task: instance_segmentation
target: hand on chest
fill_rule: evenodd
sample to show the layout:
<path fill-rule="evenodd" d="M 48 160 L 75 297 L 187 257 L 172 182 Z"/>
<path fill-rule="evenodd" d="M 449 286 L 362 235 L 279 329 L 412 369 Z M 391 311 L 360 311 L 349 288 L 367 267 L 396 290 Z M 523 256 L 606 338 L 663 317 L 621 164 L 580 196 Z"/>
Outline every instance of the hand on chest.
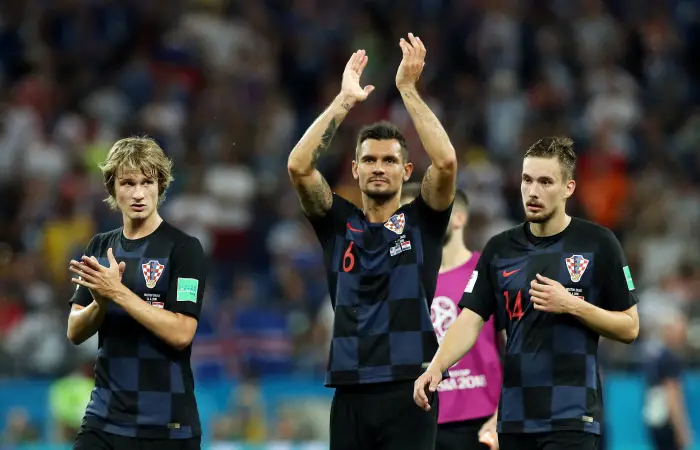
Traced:
<path fill-rule="evenodd" d="M 532 305 L 533 292 L 536 297 L 552 297 L 552 303 L 549 307 L 554 308 L 556 312 L 561 312 L 562 307 L 553 304 L 560 300 L 555 297 L 564 297 L 567 292 L 573 296 L 596 305 L 598 292 L 591 288 L 594 271 L 595 254 L 583 252 L 573 252 L 569 254 L 558 252 L 538 253 L 516 258 L 496 258 L 492 267 L 496 290 L 500 293 L 499 302 L 502 302 L 509 319 L 519 319 Z M 537 279 L 538 274 L 545 278 Z M 533 279 L 536 283 L 533 289 Z"/>

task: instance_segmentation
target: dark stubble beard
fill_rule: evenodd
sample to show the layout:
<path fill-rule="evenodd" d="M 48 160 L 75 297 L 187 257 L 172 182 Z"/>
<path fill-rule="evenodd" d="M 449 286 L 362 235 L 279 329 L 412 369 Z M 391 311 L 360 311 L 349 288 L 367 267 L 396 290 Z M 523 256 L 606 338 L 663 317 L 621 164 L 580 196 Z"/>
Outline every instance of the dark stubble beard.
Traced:
<path fill-rule="evenodd" d="M 398 191 L 391 191 L 373 192 L 369 190 L 363 189 L 362 192 L 369 198 L 378 204 L 383 204 L 390 201 L 398 195 Z"/>
<path fill-rule="evenodd" d="M 549 221 L 558 210 L 554 209 L 547 213 L 540 213 L 534 214 L 530 213 L 526 210 L 525 212 L 526 220 L 531 223 L 541 224 Z"/>

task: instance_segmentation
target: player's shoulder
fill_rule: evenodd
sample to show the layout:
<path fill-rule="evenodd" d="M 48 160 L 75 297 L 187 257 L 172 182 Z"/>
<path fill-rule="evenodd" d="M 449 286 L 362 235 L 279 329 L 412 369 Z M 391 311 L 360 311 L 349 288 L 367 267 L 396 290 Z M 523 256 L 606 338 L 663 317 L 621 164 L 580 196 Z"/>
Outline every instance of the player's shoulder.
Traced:
<path fill-rule="evenodd" d="M 164 236 L 169 240 L 173 242 L 175 248 L 185 249 L 185 251 L 196 252 L 202 252 L 203 250 L 201 243 L 198 238 L 189 234 L 177 227 L 166 221 L 164 221 L 162 225 L 162 231 Z"/>
<path fill-rule="evenodd" d="M 591 240 L 603 246 L 613 245 L 616 246 L 620 243 L 613 231 L 606 227 L 601 225 L 584 219 L 573 217 L 572 220 L 572 237 L 577 238 Z"/>
<path fill-rule="evenodd" d="M 101 253 L 106 253 L 108 247 L 118 239 L 122 231 L 122 227 L 115 229 L 95 234 L 89 242 L 88 246 L 88 250 L 95 256 Z"/>
<path fill-rule="evenodd" d="M 507 246 L 511 246 L 515 243 L 523 242 L 525 235 L 524 229 L 525 223 L 522 223 L 495 234 L 488 240 L 482 254 L 490 253 L 499 248 L 503 248 Z"/>

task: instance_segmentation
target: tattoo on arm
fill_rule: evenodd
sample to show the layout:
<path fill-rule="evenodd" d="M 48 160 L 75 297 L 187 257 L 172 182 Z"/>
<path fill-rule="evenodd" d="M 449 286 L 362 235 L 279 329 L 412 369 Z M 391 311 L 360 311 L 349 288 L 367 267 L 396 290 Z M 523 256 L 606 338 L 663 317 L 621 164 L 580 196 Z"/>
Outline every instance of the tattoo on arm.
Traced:
<path fill-rule="evenodd" d="M 322 216 L 331 208 L 333 199 L 331 189 L 328 183 L 320 173 L 318 179 L 312 184 L 298 188 L 298 194 L 302 208 L 309 216 Z"/>
<path fill-rule="evenodd" d="M 430 166 L 424 175 L 421 185 L 421 195 L 423 199 L 426 203 L 431 204 L 431 200 L 435 193 L 435 184 L 433 180 L 434 176 L 432 166 Z"/>
<path fill-rule="evenodd" d="M 322 155 L 328 149 L 336 131 L 338 127 L 338 121 L 334 118 L 333 118 L 324 132 L 321 138 L 321 142 L 317 148 L 313 151 L 312 158 L 312 163 L 314 167 L 316 164 Z"/>

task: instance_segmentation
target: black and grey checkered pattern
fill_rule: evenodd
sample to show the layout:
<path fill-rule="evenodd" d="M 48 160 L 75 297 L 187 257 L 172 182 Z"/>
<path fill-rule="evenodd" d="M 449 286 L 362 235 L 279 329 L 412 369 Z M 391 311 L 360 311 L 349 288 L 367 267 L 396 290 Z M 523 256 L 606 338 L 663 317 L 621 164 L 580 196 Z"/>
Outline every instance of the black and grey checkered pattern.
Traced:
<path fill-rule="evenodd" d="M 325 385 L 333 386 L 383 382 L 412 379 L 420 375 L 437 350 L 438 344 L 430 318 L 430 304 L 434 294 L 441 258 L 442 243 L 452 208 L 439 212 L 430 209 L 420 197 L 397 211 L 386 227 L 384 223 L 369 223 L 361 210 L 335 194 L 331 211 L 321 219 L 310 219 L 324 248 L 331 300 L 335 310 L 334 327 Z"/>
<path fill-rule="evenodd" d="M 190 365 L 191 347 L 181 351 L 171 348 L 114 304 L 110 304 L 106 317 L 98 331 L 99 347 L 95 371 L 95 384 L 84 420 L 85 426 L 123 436 L 154 439 L 184 439 L 202 435 L 194 392 L 194 381 Z M 206 275 L 205 259 L 200 242 L 164 222 L 154 233 L 143 239 L 129 240 L 124 238 L 121 229 L 98 235 L 89 244 L 86 255 L 97 257 L 101 264 L 108 265 L 106 256 L 108 248 L 113 248 L 116 260 L 127 263 L 122 282 L 133 292 L 154 307 L 165 309 L 197 318 L 200 312 Z M 199 280 L 197 301 L 177 301 L 177 281 L 180 277 Z M 79 286 L 70 302 L 87 307 L 93 300 L 88 289 Z M 156 279 L 149 267 L 159 268 L 160 276 Z M 148 277 L 156 284 L 150 289 L 146 283 Z"/>
<path fill-rule="evenodd" d="M 567 229 L 556 236 L 537 238 L 532 235 L 527 224 L 509 230 L 491 239 L 484 250 L 471 285 L 459 304 L 476 312 L 486 319 L 495 313 L 498 324 L 507 330 L 508 338 L 504 363 L 504 377 L 499 410 L 499 433 L 541 432 L 575 430 L 600 434 L 602 415 L 602 397 L 597 357 L 599 335 L 570 315 L 548 313 L 535 310 L 530 302 L 530 282 L 539 274 L 559 282 L 581 300 L 608 310 L 623 311 L 637 303 L 636 295 L 628 287 L 623 269 L 627 264 L 618 241 L 609 230 L 586 221 L 573 219 Z"/>

